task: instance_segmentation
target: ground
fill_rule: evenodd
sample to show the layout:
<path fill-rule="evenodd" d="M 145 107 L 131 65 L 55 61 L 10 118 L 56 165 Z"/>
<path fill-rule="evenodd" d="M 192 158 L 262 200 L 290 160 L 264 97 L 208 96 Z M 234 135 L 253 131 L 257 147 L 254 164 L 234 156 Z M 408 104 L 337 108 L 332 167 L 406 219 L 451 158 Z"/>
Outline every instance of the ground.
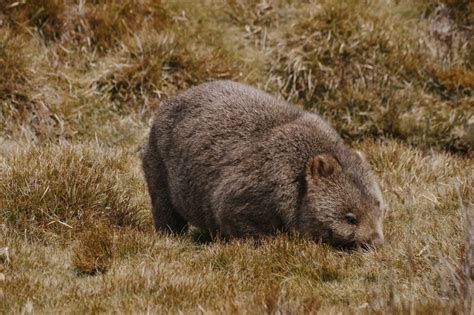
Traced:
<path fill-rule="evenodd" d="M 474 8 L 471 1 L 380 0 L 354 1 L 325 0 L 291 1 L 209 0 L 201 1 L 103 0 L 89 1 L 61 0 L 15 1 L 0 2 L 0 312 L 5 313 L 100 313 L 337 313 L 448 313 L 473 312 L 474 273 L 473 194 L 474 99 L 473 42 Z M 160 235 L 153 230 L 149 203 L 140 163 L 141 151 L 153 112 L 170 96 L 190 86 L 215 79 L 230 79 L 254 85 L 310 111 L 318 112 L 336 128 L 352 147 L 364 151 L 379 180 L 387 206 L 384 227 L 386 243 L 377 251 L 347 252 L 285 234 L 268 237 L 262 240 L 202 241 L 196 228 L 181 236 Z"/>

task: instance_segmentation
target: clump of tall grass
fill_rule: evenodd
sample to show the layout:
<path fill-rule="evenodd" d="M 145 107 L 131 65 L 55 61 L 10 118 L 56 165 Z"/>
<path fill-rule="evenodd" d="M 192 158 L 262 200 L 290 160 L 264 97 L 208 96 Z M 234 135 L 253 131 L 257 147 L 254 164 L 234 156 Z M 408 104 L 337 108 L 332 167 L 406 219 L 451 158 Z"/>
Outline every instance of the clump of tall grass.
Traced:
<path fill-rule="evenodd" d="M 4 223 L 18 231 L 33 237 L 53 236 L 57 235 L 70 236 L 99 221 L 105 221 L 114 226 L 144 227 L 146 218 L 142 213 L 143 205 L 134 202 L 138 190 L 142 188 L 141 180 L 126 171 L 132 161 L 126 152 L 112 152 L 98 147 L 78 146 L 56 146 L 21 149 L 17 154 L 3 159 L 0 171 L 0 217 Z"/>
<path fill-rule="evenodd" d="M 61 40 L 73 38 L 79 43 L 101 50 L 107 49 L 117 44 L 126 36 L 132 36 L 136 30 L 144 27 L 158 31 L 165 29 L 170 21 L 166 7 L 162 1 L 149 1 L 129 0 L 125 1 L 111 0 L 83 1 L 76 2 L 57 0 L 31 0 L 23 1 L 5 0 L 0 5 L 0 14 L 4 17 L 1 22 L 21 32 L 28 32 L 28 27 L 38 32 L 45 40 Z"/>
<path fill-rule="evenodd" d="M 6 133 L 11 135 L 18 136 L 27 128 L 33 129 L 37 136 L 41 137 L 48 134 L 51 124 L 50 112 L 48 106 L 38 101 L 35 97 L 36 88 L 32 82 L 34 75 L 30 68 L 31 60 L 35 53 L 34 43 L 28 42 L 26 35 L 16 34 L 10 26 L 5 26 L 0 29 L 0 133 Z"/>
<path fill-rule="evenodd" d="M 0 3 L 0 14 L 3 18 L 2 23 L 7 24 L 21 32 L 28 32 L 28 28 L 30 27 L 36 30 L 47 40 L 58 39 L 64 30 L 66 15 L 66 5 L 64 0 L 31 0 L 23 1 L 5 0 Z"/>
<path fill-rule="evenodd" d="M 146 0 L 147 1 L 133 0 L 122 1 L 114 0 L 82 2 L 78 5 L 76 14 L 68 21 L 70 31 L 68 35 L 83 46 L 98 50 L 103 52 L 118 45 L 128 37 L 133 37 L 135 32 L 145 29 L 156 32 L 160 32 L 167 29 L 171 21 L 167 8 L 164 2 L 160 0 L 156 1 Z"/>
<path fill-rule="evenodd" d="M 201 83 L 212 78 L 218 79 L 235 77 L 236 68 L 223 52 L 211 47 L 195 46 L 180 38 L 178 34 L 170 32 L 161 34 L 150 32 L 146 33 L 142 32 L 122 43 L 122 48 L 116 55 L 116 61 L 110 64 L 104 74 L 97 78 L 93 83 L 99 90 L 108 94 L 115 107 L 126 111 L 149 111 L 155 109 L 160 100 L 188 87 Z"/>
<path fill-rule="evenodd" d="M 88 275 L 96 275 L 106 272 L 110 267 L 114 252 L 113 251 L 113 237 L 111 229 L 109 225 L 98 222 L 91 227 L 81 233 L 75 242 L 73 250 L 72 263 L 75 269 L 79 274 Z"/>
<path fill-rule="evenodd" d="M 18 54 L 18 51 L 22 49 L 25 45 L 23 41 L 13 34 L 12 30 L 7 27 L 0 29 L 0 101 L 5 102 L 8 100 L 13 101 L 17 99 L 25 98 L 26 89 L 25 85 L 28 83 L 27 76 L 27 60 L 25 60 L 24 56 Z"/>

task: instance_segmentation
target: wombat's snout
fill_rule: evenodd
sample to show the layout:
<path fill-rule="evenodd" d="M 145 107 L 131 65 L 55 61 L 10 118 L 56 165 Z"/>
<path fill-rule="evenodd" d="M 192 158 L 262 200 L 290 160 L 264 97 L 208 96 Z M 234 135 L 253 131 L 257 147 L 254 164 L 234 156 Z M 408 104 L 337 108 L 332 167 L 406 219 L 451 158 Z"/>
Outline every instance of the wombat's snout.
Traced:
<path fill-rule="evenodd" d="M 384 239 L 383 234 L 376 232 L 375 232 L 369 239 L 358 242 L 356 242 L 356 247 L 359 248 L 368 249 L 381 247 L 383 245 L 384 241 Z"/>

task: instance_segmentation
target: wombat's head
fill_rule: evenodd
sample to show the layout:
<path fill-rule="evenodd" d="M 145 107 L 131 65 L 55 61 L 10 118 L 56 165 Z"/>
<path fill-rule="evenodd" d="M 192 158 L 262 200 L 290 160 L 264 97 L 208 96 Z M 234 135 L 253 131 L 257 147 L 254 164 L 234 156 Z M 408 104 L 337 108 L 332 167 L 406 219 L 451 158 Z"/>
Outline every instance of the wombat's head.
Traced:
<path fill-rule="evenodd" d="M 349 156 L 344 157 L 349 166 L 344 169 L 334 157 L 328 154 L 320 154 L 310 159 L 307 164 L 305 176 L 306 182 L 306 194 L 301 208 L 300 225 L 301 233 L 314 239 L 321 240 L 337 247 L 352 248 L 379 246 L 383 243 L 382 221 L 383 215 L 383 201 L 379 186 L 366 161 L 358 152 L 350 151 Z"/>

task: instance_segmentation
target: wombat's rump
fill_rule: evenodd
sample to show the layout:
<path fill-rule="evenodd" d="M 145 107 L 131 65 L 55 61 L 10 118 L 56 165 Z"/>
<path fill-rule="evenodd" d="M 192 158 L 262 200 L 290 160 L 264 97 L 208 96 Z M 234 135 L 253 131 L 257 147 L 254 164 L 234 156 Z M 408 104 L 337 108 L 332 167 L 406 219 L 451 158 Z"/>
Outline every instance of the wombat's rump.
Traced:
<path fill-rule="evenodd" d="M 253 236 L 272 232 L 277 230 L 297 232 L 304 236 L 325 241 L 336 246 L 347 246 L 382 243 L 382 199 L 379 187 L 367 163 L 361 154 L 348 148 L 336 131 L 315 114 L 301 110 L 264 92 L 242 84 L 226 81 L 218 81 L 200 85 L 186 90 L 161 105 L 153 123 L 143 158 L 143 166 L 151 199 L 154 224 L 157 230 L 179 232 L 185 229 L 188 222 L 203 229 L 218 232 L 228 237 Z"/>

